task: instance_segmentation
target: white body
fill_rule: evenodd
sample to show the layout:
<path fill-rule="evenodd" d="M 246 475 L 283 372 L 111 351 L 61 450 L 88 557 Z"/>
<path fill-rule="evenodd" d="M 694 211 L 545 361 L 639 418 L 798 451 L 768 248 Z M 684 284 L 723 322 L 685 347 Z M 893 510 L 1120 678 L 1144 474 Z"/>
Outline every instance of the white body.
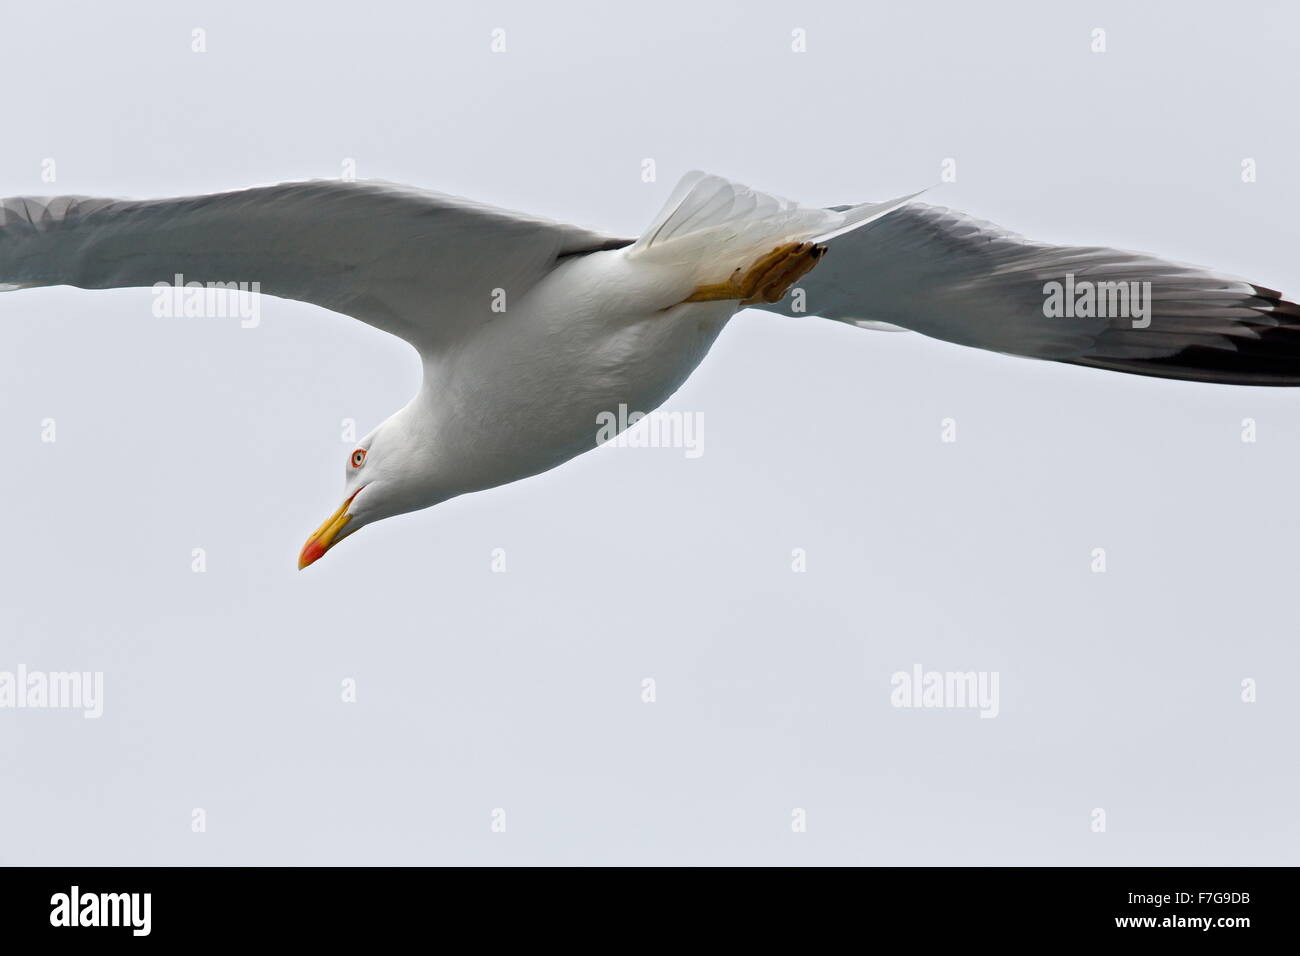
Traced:
<path fill-rule="evenodd" d="M 414 400 L 383 427 L 400 426 L 414 444 L 424 447 L 442 480 L 438 487 L 427 489 L 433 499 L 410 503 L 422 508 L 455 495 L 491 487 L 542 472 L 596 446 L 603 411 L 651 412 L 673 394 L 702 360 L 739 305 L 736 301 L 679 304 L 696 284 L 692 274 L 675 263 L 654 262 L 623 248 L 570 258 L 448 354 L 426 358 L 423 387 Z"/>
<path fill-rule="evenodd" d="M 686 175 L 643 236 L 630 246 L 567 257 L 512 299 L 507 288 L 504 312 L 476 312 L 478 320 L 460 323 L 455 343 L 423 351 L 424 381 L 417 397 L 360 443 L 369 457 L 364 468 L 349 469 L 345 489 L 351 531 L 378 518 L 427 507 L 457 495 L 493 487 L 547 470 L 597 446 L 603 415 L 626 421 L 619 411 L 647 413 L 661 405 L 699 365 L 726 323 L 742 306 L 737 299 L 683 303 L 698 288 L 723 282 L 778 246 L 837 235 L 886 214 L 910 198 L 834 211 L 807 207 L 702 173 Z M 474 289 L 468 301 L 479 302 L 487 290 Z"/>

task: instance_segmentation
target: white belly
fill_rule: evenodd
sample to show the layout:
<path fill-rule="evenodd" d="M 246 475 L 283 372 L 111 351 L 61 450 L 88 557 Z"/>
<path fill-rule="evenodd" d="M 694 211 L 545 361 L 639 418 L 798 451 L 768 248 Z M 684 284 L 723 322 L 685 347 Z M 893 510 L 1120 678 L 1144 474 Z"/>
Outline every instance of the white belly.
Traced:
<path fill-rule="evenodd" d="M 447 455 L 456 456 L 462 477 L 457 493 L 479 490 L 547 470 L 597 445 L 597 436 L 608 438 L 608 413 L 649 412 L 664 403 L 698 365 L 738 305 L 734 300 L 670 306 L 691 292 L 692 276 L 674 268 L 628 261 L 621 250 L 596 253 L 567 262 L 514 303 L 506 289 L 506 309 L 453 356 L 428 365 L 420 399 L 435 427 L 436 452 L 446 467 Z"/>

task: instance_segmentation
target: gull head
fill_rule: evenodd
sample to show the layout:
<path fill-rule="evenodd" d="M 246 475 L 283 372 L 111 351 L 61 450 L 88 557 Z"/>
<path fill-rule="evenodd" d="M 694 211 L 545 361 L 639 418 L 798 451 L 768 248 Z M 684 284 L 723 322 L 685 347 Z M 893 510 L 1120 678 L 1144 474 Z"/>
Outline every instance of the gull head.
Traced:
<path fill-rule="evenodd" d="M 300 553 L 298 567 L 302 569 L 318 560 L 333 547 L 366 525 L 385 518 L 427 507 L 447 497 L 436 491 L 436 473 L 421 452 L 426 443 L 414 441 L 400 412 L 364 438 L 348 452 L 345 464 L 345 483 L 342 503 L 307 540 Z"/>

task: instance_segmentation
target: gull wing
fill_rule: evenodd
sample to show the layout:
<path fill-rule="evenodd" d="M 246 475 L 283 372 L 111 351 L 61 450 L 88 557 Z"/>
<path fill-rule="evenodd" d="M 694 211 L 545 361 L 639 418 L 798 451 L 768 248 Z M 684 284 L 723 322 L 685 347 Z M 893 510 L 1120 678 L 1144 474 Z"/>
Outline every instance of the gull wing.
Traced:
<path fill-rule="evenodd" d="M 1033 241 L 950 209 L 914 203 L 828 242 L 829 250 L 817 268 L 798 283 L 805 293 L 805 312 L 871 328 L 892 324 L 959 345 L 1149 376 L 1246 385 L 1300 385 L 1300 306 L 1284 299 L 1279 292 L 1195 266 L 1103 247 L 1062 246 Z M 1091 317 L 1047 309 L 1051 283 L 1060 284 L 1063 298 L 1068 277 L 1078 303 L 1091 283 L 1094 297 Z M 1136 287 L 1140 296 L 1149 282 L 1150 300 L 1134 300 L 1127 308 L 1113 308 Z M 792 315 L 793 300 L 760 307 Z M 1148 315 L 1138 316 L 1133 302 L 1148 301 Z M 1097 315 L 1097 302 L 1104 297 L 1109 315 Z"/>
<path fill-rule="evenodd" d="M 185 282 L 258 282 L 263 293 L 303 301 L 348 315 L 405 339 L 424 352 L 438 352 L 477 323 L 491 317 L 494 290 L 504 289 L 508 302 L 527 290 L 565 256 L 620 247 L 632 241 L 397 184 L 322 180 L 277 185 L 194 197 L 141 201 L 77 197 L 20 197 L 0 200 L 0 290 L 58 285 L 95 289 L 172 284 L 179 273 Z"/>

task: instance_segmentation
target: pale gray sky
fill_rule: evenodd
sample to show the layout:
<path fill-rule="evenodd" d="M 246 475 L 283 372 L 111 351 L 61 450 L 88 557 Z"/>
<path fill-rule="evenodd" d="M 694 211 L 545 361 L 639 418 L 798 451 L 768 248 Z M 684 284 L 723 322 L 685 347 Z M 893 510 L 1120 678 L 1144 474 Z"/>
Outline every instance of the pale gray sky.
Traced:
<path fill-rule="evenodd" d="M 341 488 L 344 417 L 363 434 L 410 398 L 420 374 L 414 354 L 395 338 L 305 304 L 265 299 L 258 329 L 221 319 L 157 320 L 149 292 L 50 289 L 0 296 L 0 433 L 7 451 L 0 669 L 103 671 L 104 713 L 0 709 L 0 864 L 571 863 L 1296 864 L 1297 531 L 1291 484 L 1300 470 L 1300 394 L 1167 382 L 1002 357 L 924 339 L 745 311 L 667 408 L 703 415 L 706 453 L 607 447 L 534 479 L 372 526 L 301 574 L 294 559 Z M 959 174 L 928 197 L 1038 238 L 1147 249 L 1300 294 L 1295 243 L 1300 145 L 1292 117 L 1300 14 L 1284 3 L 865 4 L 849 3 L 461 4 L 157 3 L 111 8 L 88 2 L 17 5 L 7 10 L 0 192 L 167 196 L 358 171 L 634 236 L 685 170 L 700 168 L 820 205 L 884 198 L 936 183 L 945 157 Z M 890 676 L 914 667 L 999 674 L 1000 713 L 892 708 Z M 958 441 L 940 442 L 942 419 L 956 419 Z M 192 549 L 206 549 L 207 572 L 191 572 Z M 1242 159 L 1255 159 L 1258 181 L 1241 182 Z M 1258 441 L 1242 442 L 1242 419 L 1257 421 Z M 1257 681 L 1257 703 L 1241 702 L 1244 679 Z"/>

